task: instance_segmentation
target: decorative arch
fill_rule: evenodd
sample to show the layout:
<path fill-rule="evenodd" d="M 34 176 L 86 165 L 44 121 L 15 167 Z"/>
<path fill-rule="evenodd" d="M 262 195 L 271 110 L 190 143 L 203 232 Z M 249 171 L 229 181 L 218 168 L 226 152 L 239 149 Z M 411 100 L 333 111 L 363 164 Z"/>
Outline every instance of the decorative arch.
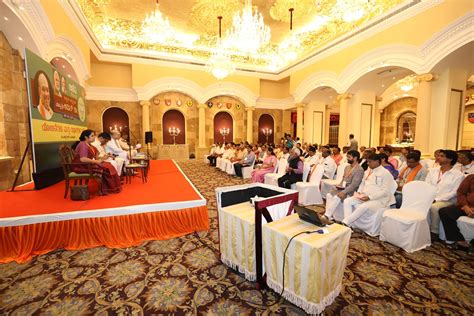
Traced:
<path fill-rule="evenodd" d="M 275 133 L 274 118 L 269 114 L 264 113 L 259 117 L 258 124 L 258 143 L 266 143 L 273 144 L 274 142 Z M 266 129 L 271 130 L 271 134 L 267 137 L 264 133 L 263 129 Z"/>
<path fill-rule="evenodd" d="M 102 115 L 102 130 L 105 132 L 110 132 L 115 129 L 119 130 L 122 134 L 122 136 L 126 136 L 128 141 L 130 138 L 130 124 L 129 117 L 126 111 L 121 108 L 117 107 L 110 107 L 105 109 Z"/>
<path fill-rule="evenodd" d="M 213 120 L 214 132 L 214 143 L 218 142 L 222 142 L 224 141 L 224 137 L 220 134 L 220 129 L 224 128 L 228 128 L 229 129 L 229 133 L 225 138 L 225 142 L 231 142 L 233 141 L 234 129 L 234 120 L 232 116 L 229 112 L 225 111 L 221 111 L 217 113 L 216 113 Z"/>
<path fill-rule="evenodd" d="M 170 109 L 163 114 L 162 123 L 163 129 L 162 127 L 163 144 L 186 144 L 186 122 L 184 114 L 180 110 L 176 109 Z M 169 131 L 174 128 L 175 129 L 179 129 L 179 134 L 173 138 L 172 134 Z"/>
<path fill-rule="evenodd" d="M 206 101 L 215 97 L 224 95 L 233 97 L 238 99 L 243 102 L 247 106 L 255 106 L 258 96 L 245 86 L 236 83 L 228 82 L 219 82 L 210 85 L 204 89 L 204 93 L 200 99 L 203 100 L 199 102 L 203 103 Z"/>
<path fill-rule="evenodd" d="M 195 82 L 185 78 L 179 77 L 164 77 L 152 81 L 148 83 L 142 87 L 134 87 L 137 94 L 139 100 L 149 100 L 154 96 L 162 93 L 174 91 L 179 92 L 186 94 L 190 96 L 197 101 L 201 103 L 202 96 L 203 92 L 203 88 Z"/>
<path fill-rule="evenodd" d="M 415 135 L 416 121 L 416 114 L 414 111 L 409 110 L 402 112 L 397 118 L 397 128 L 396 137 L 402 142 L 406 141 L 409 137 L 413 140 L 415 139 L 416 133 Z"/>

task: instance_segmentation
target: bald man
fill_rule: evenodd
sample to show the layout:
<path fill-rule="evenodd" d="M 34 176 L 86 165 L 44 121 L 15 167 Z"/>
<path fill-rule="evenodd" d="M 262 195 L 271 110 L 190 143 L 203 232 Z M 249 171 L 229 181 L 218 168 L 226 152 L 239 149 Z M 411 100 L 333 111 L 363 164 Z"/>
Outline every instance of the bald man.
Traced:
<path fill-rule="evenodd" d="M 47 78 L 45 74 L 41 73 L 38 77 L 37 81 L 39 101 L 38 104 L 38 110 L 41 116 L 46 120 L 50 120 L 54 113 L 51 107 L 51 100 L 49 83 Z"/>

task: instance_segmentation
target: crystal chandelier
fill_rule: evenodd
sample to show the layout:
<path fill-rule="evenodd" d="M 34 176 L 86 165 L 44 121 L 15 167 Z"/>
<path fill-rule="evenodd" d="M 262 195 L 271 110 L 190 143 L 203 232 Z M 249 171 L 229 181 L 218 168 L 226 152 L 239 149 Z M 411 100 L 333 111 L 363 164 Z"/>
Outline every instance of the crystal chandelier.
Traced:
<path fill-rule="evenodd" d="M 221 30 L 222 16 L 218 16 L 219 26 L 219 37 L 216 46 L 213 50 L 206 66 L 207 70 L 216 78 L 220 80 L 224 79 L 235 71 L 235 66 L 231 59 L 230 55 L 225 48 L 221 40 Z"/>
<path fill-rule="evenodd" d="M 407 92 L 411 90 L 418 85 L 418 82 L 416 80 L 416 76 L 414 75 L 410 75 L 406 77 L 402 79 L 401 79 L 396 83 L 400 90 Z"/>
<path fill-rule="evenodd" d="M 363 17 L 366 12 L 367 5 L 370 5 L 370 0 L 338 0 L 334 8 L 337 12 L 344 22 L 351 23 L 355 22 L 359 20 Z"/>
<path fill-rule="evenodd" d="M 240 13 L 236 13 L 233 18 L 233 27 L 228 31 L 227 38 L 227 42 L 229 46 L 240 51 L 248 54 L 256 52 L 263 46 L 269 43 L 271 37 L 270 28 L 264 24 L 262 15 L 256 10 L 254 15 L 251 0 L 246 0 L 241 16 Z"/>
<path fill-rule="evenodd" d="M 159 8 L 159 4 L 158 0 L 156 0 L 155 11 L 149 15 L 147 14 L 145 19 L 142 25 L 142 35 L 144 40 L 149 43 L 154 44 L 163 44 L 172 40 L 173 39 L 174 31 L 169 22 L 168 18 L 163 16 Z"/>

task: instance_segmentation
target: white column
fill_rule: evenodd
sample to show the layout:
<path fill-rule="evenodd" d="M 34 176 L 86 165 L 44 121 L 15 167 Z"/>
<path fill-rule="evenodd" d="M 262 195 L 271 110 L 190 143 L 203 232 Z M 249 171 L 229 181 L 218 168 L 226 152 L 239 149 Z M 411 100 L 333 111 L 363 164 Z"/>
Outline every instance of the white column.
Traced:
<path fill-rule="evenodd" d="M 347 116 L 348 112 L 348 106 L 349 100 L 353 95 L 349 93 L 345 93 L 337 96 L 337 100 L 339 101 L 340 107 L 339 125 L 338 140 L 338 144 L 341 150 L 343 146 L 347 145 L 348 141 L 348 120 Z"/>
<path fill-rule="evenodd" d="M 246 107 L 247 115 L 247 120 L 246 139 L 248 142 L 252 144 L 253 142 L 253 112 L 255 109 L 255 107 Z"/>
<path fill-rule="evenodd" d="M 304 103 L 298 103 L 300 104 L 296 104 L 297 112 L 297 135 L 295 136 L 299 137 L 302 142 L 304 141 L 303 138 L 303 113 L 305 105 Z"/>
<path fill-rule="evenodd" d="M 414 148 L 415 148 L 421 151 L 422 155 L 426 155 L 430 154 L 429 148 L 430 144 L 430 132 L 431 110 L 432 81 L 437 79 L 434 75 L 430 73 L 424 74 L 417 77 L 419 83 L 418 90 L 417 112 L 415 132 L 415 137 Z"/>
<path fill-rule="evenodd" d="M 206 104 L 198 104 L 198 131 L 198 136 L 199 148 L 204 148 L 206 147 L 205 128 L 205 114 Z"/>
<path fill-rule="evenodd" d="M 371 146 L 376 147 L 382 145 L 386 145 L 384 144 L 380 144 L 380 123 L 381 111 L 379 110 L 380 104 L 383 100 L 383 98 L 378 96 L 377 95 L 376 100 L 374 107 L 374 127 L 372 133 L 372 142 Z"/>
<path fill-rule="evenodd" d="M 139 102 L 142 107 L 142 133 L 141 137 L 143 137 L 143 144 L 144 142 L 144 136 L 145 132 L 150 131 L 150 101 L 146 101 L 144 100 Z"/>

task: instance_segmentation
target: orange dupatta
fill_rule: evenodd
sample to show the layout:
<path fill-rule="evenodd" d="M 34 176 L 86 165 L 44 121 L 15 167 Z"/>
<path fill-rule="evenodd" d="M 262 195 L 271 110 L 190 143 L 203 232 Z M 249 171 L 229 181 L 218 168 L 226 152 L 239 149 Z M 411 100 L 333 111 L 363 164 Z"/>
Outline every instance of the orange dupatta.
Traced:
<path fill-rule="evenodd" d="M 405 183 L 405 184 L 411 181 L 413 181 L 419 171 L 420 171 L 422 167 L 423 166 L 419 163 L 417 167 L 413 169 L 413 171 L 409 174 Z M 408 168 L 408 166 L 402 170 L 402 171 L 399 177 L 402 179 L 403 179 L 403 175 L 404 175 Z"/>

